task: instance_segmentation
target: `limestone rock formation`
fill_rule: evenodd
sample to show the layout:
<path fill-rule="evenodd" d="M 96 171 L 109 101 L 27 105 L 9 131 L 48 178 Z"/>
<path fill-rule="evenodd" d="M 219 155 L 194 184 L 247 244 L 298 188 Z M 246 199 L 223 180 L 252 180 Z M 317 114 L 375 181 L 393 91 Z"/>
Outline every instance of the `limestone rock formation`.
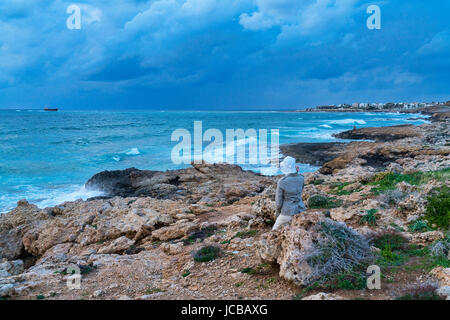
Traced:
<path fill-rule="evenodd" d="M 360 263 L 371 261 L 372 256 L 371 250 L 367 240 L 343 223 L 339 223 L 324 217 L 321 213 L 313 212 L 306 212 L 295 217 L 290 226 L 284 228 L 277 232 L 270 232 L 263 236 L 257 244 L 257 251 L 261 259 L 266 262 L 280 264 L 280 277 L 302 286 L 307 285 L 314 281 L 324 280 L 325 277 L 336 272 L 350 270 Z"/>

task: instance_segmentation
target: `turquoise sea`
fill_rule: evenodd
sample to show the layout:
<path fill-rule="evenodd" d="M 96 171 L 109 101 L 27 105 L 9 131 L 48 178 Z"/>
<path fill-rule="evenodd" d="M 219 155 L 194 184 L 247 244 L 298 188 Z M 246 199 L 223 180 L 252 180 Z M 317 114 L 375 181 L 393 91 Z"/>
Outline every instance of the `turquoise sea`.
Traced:
<path fill-rule="evenodd" d="M 217 128 L 225 135 L 225 129 L 232 129 L 279 129 L 279 144 L 298 142 L 321 142 L 336 141 L 331 134 L 357 127 L 382 126 L 410 123 L 421 124 L 426 122 L 426 117 L 418 115 L 386 113 L 302 113 L 280 112 L 254 112 L 136 111 L 71 111 L 45 112 L 41 110 L 0 110 L 0 212 L 5 212 L 15 207 L 17 201 L 24 198 L 41 207 L 51 206 L 67 201 L 99 195 L 98 191 L 84 189 L 83 185 L 95 173 L 105 170 L 115 170 L 135 167 L 140 169 L 161 170 L 181 168 L 186 165 L 175 165 L 171 160 L 171 150 L 178 143 L 171 141 L 172 131 L 183 127 L 193 133 L 194 121 L 203 121 L 203 132 L 210 128 Z M 278 173 L 262 166 L 246 164 L 244 168 L 268 174 Z M 307 165 L 301 165 L 302 172 L 313 171 L 318 168 Z M 419 116 L 421 120 L 407 120 Z"/>

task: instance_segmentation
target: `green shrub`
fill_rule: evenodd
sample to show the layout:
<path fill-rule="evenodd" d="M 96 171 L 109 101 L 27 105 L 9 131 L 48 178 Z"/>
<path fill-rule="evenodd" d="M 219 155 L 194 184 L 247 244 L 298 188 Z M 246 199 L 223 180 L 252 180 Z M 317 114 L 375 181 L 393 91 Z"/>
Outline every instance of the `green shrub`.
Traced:
<path fill-rule="evenodd" d="M 304 297 L 310 292 L 317 289 L 322 287 L 322 286 L 319 282 L 315 282 L 313 283 L 301 290 L 301 292 L 294 296 L 293 295 L 293 300 L 300 300 Z"/>
<path fill-rule="evenodd" d="M 380 264 L 385 265 L 400 265 L 404 263 L 405 257 L 392 251 L 391 247 L 386 247 L 381 250 L 380 255 L 381 257 Z"/>
<path fill-rule="evenodd" d="M 243 239 L 252 237 L 256 236 L 257 232 L 257 230 L 251 230 L 243 232 L 241 231 L 236 233 L 232 238 L 232 239 L 239 238 Z"/>
<path fill-rule="evenodd" d="M 240 272 L 246 274 L 254 274 L 256 273 L 256 269 L 255 271 L 254 269 L 250 267 L 245 267 L 247 268 L 243 268 Z"/>
<path fill-rule="evenodd" d="M 183 278 L 187 277 L 192 273 L 188 270 L 186 270 L 182 275 Z"/>
<path fill-rule="evenodd" d="M 362 223 L 366 223 L 372 226 L 375 226 L 377 218 L 376 217 L 376 213 L 379 211 L 376 209 L 371 209 L 367 211 L 367 214 L 362 217 L 360 221 Z"/>
<path fill-rule="evenodd" d="M 163 292 L 163 290 L 159 288 L 149 288 L 151 289 L 147 289 L 145 292 L 145 294 L 151 295 L 152 294 L 159 293 Z"/>
<path fill-rule="evenodd" d="M 388 172 L 383 172 L 375 175 L 374 180 L 368 184 L 377 186 L 371 190 L 375 194 L 381 194 L 386 192 L 389 190 L 394 190 L 399 182 L 406 182 L 412 185 L 417 185 L 421 183 L 422 173 L 420 172 L 409 174 L 403 174 Z"/>
<path fill-rule="evenodd" d="M 380 249 L 379 256 L 377 260 L 377 264 L 381 266 L 397 266 L 403 264 L 409 256 L 407 251 L 409 250 L 408 245 L 408 240 L 399 233 L 394 231 L 381 231 L 371 237 L 371 242 L 375 247 Z"/>
<path fill-rule="evenodd" d="M 377 186 L 371 190 L 375 194 L 381 194 L 387 192 L 388 190 L 392 190 L 396 189 L 396 184 L 400 182 L 405 182 L 412 185 L 418 185 L 426 183 L 433 179 L 444 182 L 450 180 L 450 167 L 442 170 L 427 172 L 416 172 L 407 174 L 403 174 L 388 172 L 383 172 L 376 174 L 373 180 L 367 184 Z"/>
<path fill-rule="evenodd" d="M 435 268 L 440 266 L 444 268 L 450 268 L 450 260 L 447 258 L 449 257 L 441 256 L 439 257 L 437 257 L 432 260 L 431 269 Z"/>
<path fill-rule="evenodd" d="M 199 238 L 201 242 L 202 241 L 207 238 L 213 235 L 214 235 L 217 230 L 218 229 L 214 226 L 209 226 L 203 228 L 199 231 L 191 233 L 188 237 L 187 239 L 183 240 L 184 245 L 189 245 L 195 243 Z"/>
<path fill-rule="evenodd" d="M 361 273 L 351 272 L 352 273 L 338 274 L 335 278 L 335 287 L 339 289 L 350 290 L 360 290 L 365 288 L 367 283 L 366 282 L 366 278 L 364 274 L 365 273 Z"/>
<path fill-rule="evenodd" d="M 373 236 L 372 235 L 371 241 L 375 247 L 376 247 L 382 250 L 386 248 L 390 248 L 392 250 L 399 250 L 405 248 L 405 247 L 407 243 L 408 242 L 406 238 L 399 233 L 390 231 L 386 231 L 384 232 L 380 232 Z"/>
<path fill-rule="evenodd" d="M 194 260 L 197 262 L 207 262 L 215 260 L 220 254 L 221 252 L 220 248 L 215 246 L 207 246 L 202 248 L 194 253 Z"/>
<path fill-rule="evenodd" d="M 308 200 L 308 207 L 312 209 L 329 209 L 339 207 L 342 203 L 343 202 L 334 198 L 330 198 L 322 195 L 312 195 Z"/>
<path fill-rule="evenodd" d="M 347 182 L 343 182 L 345 183 L 340 182 L 336 182 L 331 185 L 332 192 L 331 192 L 332 194 L 341 196 L 345 195 L 349 195 L 358 190 L 344 190 L 344 188 L 353 183 Z"/>
<path fill-rule="evenodd" d="M 415 232 L 421 232 L 430 231 L 432 230 L 429 226 L 427 222 L 422 220 L 416 220 L 416 221 L 410 224 L 409 227 L 408 227 L 410 231 Z"/>
<path fill-rule="evenodd" d="M 323 179 L 322 179 L 316 179 L 312 181 L 308 184 L 313 185 L 320 185 L 325 182 L 324 181 Z"/>
<path fill-rule="evenodd" d="M 428 201 L 426 209 L 426 213 L 425 217 L 428 222 L 446 230 L 449 229 L 450 219 L 450 187 L 444 186 L 439 189 L 432 192 L 431 196 L 428 197 Z"/>

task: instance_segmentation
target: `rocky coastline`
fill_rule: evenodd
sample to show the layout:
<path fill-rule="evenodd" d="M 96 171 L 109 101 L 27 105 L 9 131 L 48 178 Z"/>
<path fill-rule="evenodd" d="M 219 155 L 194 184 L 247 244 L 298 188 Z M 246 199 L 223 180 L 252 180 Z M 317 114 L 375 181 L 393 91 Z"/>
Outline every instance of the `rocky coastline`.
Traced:
<path fill-rule="evenodd" d="M 167 299 L 395 299 L 399 297 L 430 294 L 438 300 L 450 297 L 450 264 L 441 256 L 449 254 L 450 238 L 445 218 L 433 216 L 431 212 L 435 193 L 438 208 L 448 209 L 448 188 L 450 184 L 450 135 L 448 110 L 432 110 L 432 122 L 424 125 L 357 129 L 336 134 L 338 138 L 356 140 L 348 143 L 294 144 L 281 146 L 282 154 L 295 156 L 298 161 L 322 167 L 317 172 L 305 174 L 304 200 L 309 209 L 294 219 L 291 225 L 278 232 L 270 232 L 275 217 L 274 192 L 278 177 L 267 177 L 227 164 L 193 164 L 190 168 L 165 172 L 131 169 L 98 173 L 86 183 L 86 187 L 103 190 L 105 196 L 82 201 L 67 202 L 55 207 L 40 209 L 24 200 L 18 202 L 17 208 L 0 216 L 0 299 L 129 299 L 144 300 Z M 345 248 L 359 254 L 348 260 L 326 258 L 327 268 L 312 262 L 320 252 L 315 245 L 333 237 L 326 230 L 340 230 L 349 237 Z M 381 290 L 368 290 L 361 282 L 361 274 L 354 268 L 364 264 L 379 264 L 384 275 Z M 74 267 L 80 271 L 81 285 L 80 289 L 71 289 L 66 286 L 72 275 L 67 271 Z M 382 244 L 387 239 L 395 239 L 396 248 Z M 331 281 L 327 283 L 317 283 L 318 275 Z"/>

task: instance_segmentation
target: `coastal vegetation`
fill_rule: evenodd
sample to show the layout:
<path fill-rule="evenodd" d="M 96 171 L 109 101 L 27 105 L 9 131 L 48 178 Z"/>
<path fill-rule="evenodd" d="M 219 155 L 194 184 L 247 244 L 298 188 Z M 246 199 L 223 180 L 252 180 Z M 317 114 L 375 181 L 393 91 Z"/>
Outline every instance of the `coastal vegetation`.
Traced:
<path fill-rule="evenodd" d="M 449 230 L 450 220 L 450 188 L 445 185 L 441 187 L 432 191 L 430 196 L 427 198 L 428 204 L 427 203 L 425 218 L 429 223 L 445 230 Z"/>
<path fill-rule="evenodd" d="M 194 260 L 197 262 L 208 262 L 212 261 L 217 258 L 220 255 L 221 251 L 219 247 L 215 246 L 205 246 L 194 253 Z"/>
<path fill-rule="evenodd" d="M 312 209 L 328 209 L 335 208 L 341 205 L 342 201 L 338 200 L 338 199 L 321 195 L 314 195 L 308 199 L 308 207 Z"/>

